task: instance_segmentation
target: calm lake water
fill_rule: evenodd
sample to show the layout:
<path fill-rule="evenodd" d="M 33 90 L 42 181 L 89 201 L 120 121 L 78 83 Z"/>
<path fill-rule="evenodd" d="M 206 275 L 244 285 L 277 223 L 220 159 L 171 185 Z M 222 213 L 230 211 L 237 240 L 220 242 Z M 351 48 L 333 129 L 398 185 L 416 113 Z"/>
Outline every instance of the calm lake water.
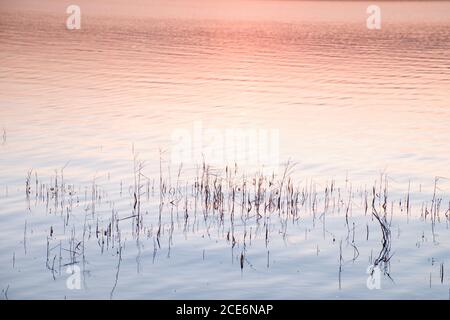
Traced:
<path fill-rule="evenodd" d="M 368 2 L 254 1 L 126 1 L 75 1 L 81 8 L 81 30 L 66 30 L 68 1 L 22 1 L 0 4 L 0 284 L 2 298 L 21 299 L 140 298 L 223 298 L 266 299 L 405 298 L 450 299 L 450 125 L 450 2 L 381 2 L 382 30 L 366 29 Z M 199 126 L 225 137 L 228 129 L 276 132 L 275 147 L 266 153 L 279 159 L 280 169 L 276 178 L 264 172 L 264 202 L 281 189 L 280 208 L 257 213 L 256 174 L 261 166 L 240 166 L 240 158 L 212 164 L 205 184 L 214 189 L 197 189 L 203 160 L 182 156 L 183 168 L 173 161 L 175 132 L 186 132 L 195 150 L 195 130 Z M 379 289 L 367 289 L 367 270 L 382 250 L 383 228 L 372 213 L 372 199 L 378 212 L 384 212 L 389 232 L 389 261 L 383 264 Z M 288 189 L 281 183 L 286 162 L 296 165 L 289 171 L 299 209 L 289 213 Z M 81 269 L 81 289 L 68 289 L 67 282 L 75 265 Z M 136 206 L 134 167 L 145 160 L 141 173 L 139 211 Z M 236 193 L 249 190 L 244 199 L 230 200 L 234 188 Z M 224 209 L 208 202 L 222 194 Z M 209 143 L 223 149 L 227 143 L 217 140 Z M 385 186 L 390 191 L 383 209 Z"/>

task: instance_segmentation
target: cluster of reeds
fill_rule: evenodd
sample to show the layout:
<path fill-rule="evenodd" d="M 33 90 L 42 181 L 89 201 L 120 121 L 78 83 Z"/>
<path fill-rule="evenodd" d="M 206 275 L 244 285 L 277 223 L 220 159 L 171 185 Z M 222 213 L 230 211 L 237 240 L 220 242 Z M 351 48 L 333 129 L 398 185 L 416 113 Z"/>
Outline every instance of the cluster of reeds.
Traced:
<path fill-rule="evenodd" d="M 107 195 L 94 179 L 89 187 L 82 188 L 66 183 L 64 176 L 64 168 L 55 172 L 55 176 L 46 184 L 31 169 L 26 176 L 26 198 L 29 204 L 34 197 L 35 201 L 44 203 L 48 214 L 59 216 L 63 219 L 63 230 L 50 226 L 47 241 L 47 254 L 46 265 L 54 277 L 61 273 L 61 267 L 74 264 L 86 265 L 86 246 L 91 239 L 95 240 L 102 255 L 106 251 L 113 251 L 118 256 L 117 277 L 119 272 L 124 244 L 123 230 L 130 229 L 132 238 L 136 240 L 139 248 L 139 240 L 144 239 L 153 239 L 153 262 L 166 241 L 167 256 L 170 257 L 175 226 L 180 225 L 183 232 L 195 232 L 202 222 L 208 237 L 213 227 L 229 246 L 242 271 L 246 265 L 253 267 L 247 256 L 248 245 L 259 239 L 263 241 L 267 251 L 267 267 L 270 266 L 270 242 L 272 237 L 279 234 L 285 239 L 289 231 L 288 226 L 299 224 L 303 217 L 311 217 L 314 225 L 319 221 L 322 225 L 323 237 L 330 235 L 334 243 L 337 237 L 326 227 L 327 216 L 343 216 L 347 230 L 346 242 L 353 250 L 352 262 L 358 258 L 359 252 L 355 239 L 356 224 L 352 219 L 354 206 L 372 216 L 379 225 L 381 250 L 373 261 L 374 266 L 381 266 L 386 275 L 390 277 L 389 264 L 391 257 L 391 220 L 395 207 L 408 216 L 411 211 L 410 186 L 405 197 L 398 200 L 389 199 L 387 176 L 383 176 L 369 190 L 365 187 L 354 188 L 347 179 L 344 187 L 339 187 L 333 179 L 325 184 L 317 184 L 313 180 L 297 181 L 293 176 L 295 164 L 288 162 L 280 175 L 265 174 L 262 169 L 250 175 L 240 170 L 237 164 L 220 169 L 211 166 L 204 162 L 197 167 L 194 174 L 189 174 L 189 179 L 183 179 L 183 165 L 178 166 L 175 182 L 164 170 L 162 156 L 160 160 L 159 190 L 155 190 L 155 181 L 144 174 L 145 162 L 140 160 L 137 154 L 133 153 L 133 168 L 132 183 L 129 187 L 130 201 L 130 211 L 120 213 L 111 204 L 110 215 L 99 214 L 96 209 Z M 442 216 L 443 197 L 438 197 L 436 182 L 434 194 L 430 204 L 423 202 L 422 210 L 425 220 L 430 215 L 433 226 Z M 342 238 L 339 243 L 339 280 L 344 262 Z M 448 209 L 443 213 L 449 222 L 450 204 Z M 81 227 L 71 220 L 75 218 L 79 220 L 83 221 Z M 369 238 L 369 225 L 366 225 L 367 241 Z M 122 197 L 123 185 L 121 181 L 119 193 Z M 24 235 L 24 247 L 26 242 L 26 229 Z"/>

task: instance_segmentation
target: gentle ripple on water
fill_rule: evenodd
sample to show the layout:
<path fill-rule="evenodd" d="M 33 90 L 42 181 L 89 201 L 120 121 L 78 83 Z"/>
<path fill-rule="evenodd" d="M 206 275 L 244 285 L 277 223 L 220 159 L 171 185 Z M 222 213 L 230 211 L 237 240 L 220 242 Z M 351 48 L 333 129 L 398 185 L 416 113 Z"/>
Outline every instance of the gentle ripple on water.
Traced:
<path fill-rule="evenodd" d="M 365 29 L 365 3 L 343 3 L 347 16 L 340 15 L 335 3 L 253 1 L 231 2 L 226 10 L 218 3 L 202 6 L 195 0 L 160 3 L 151 10 L 142 10 L 142 0 L 132 0 L 126 9 L 114 0 L 107 9 L 95 1 L 79 1 L 83 10 L 82 30 L 72 32 L 65 29 L 65 5 L 48 0 L 39 7 L 27 0 L 0 6 L 0 130 L 5 129 L 5 142 L 0 137 L 0 285 L 2 290 L 9 284 L 11 298 L 109 297 L 117 260 L 115 254 L 99 255 L 96 247 L 89 248 L 89 289 L 74 292 L 66 290 L 64 274 L 54 280 L 45 266 L 45 243 L 49 225 L 62 227 L 59 215 L 47 214 L 43 203 L 32 203 L 29 210 L 23 196 L 26 173 L 33 167 L 47 184 L 54 175 L 54 171 L 68 164 L 65 173 L 67 180 L 85 190 L 95 175 L 110 193 L 99 214 L 109 216 L 112 203 L 123 215 L 130 210 L 129 199 L 117 195 L 119 183 L 130 179 L 132 171 L 132 143 L 147 162 L 146 176 L 158 177 L 160 149 L 170 151 L 172 131 L 181 128 L 192 129 L 193 123 L 200 120 L 205 127 L 224 129 L 232 127 L 274 128 L 280 130 L 280 159 L 297 161 L 296 175 L 303 181 L 313 178 L 321 185 L 333 178 L 343 181 L 349 179 L 357 186 L 371 186 L 383 170 L 387 172 L 398 195 L 403 195 L 411 180 L 419 212 L 421 201 L 430 201 L 435 176 L 441 176 L 439 191 L 445 200 L 450 190 L 450 121 L 450 4 L 445 2 L 383 3 L 383 28 L 376 32 Z M 361 246 L 361 261 L 345 266 L 343 291 L 336 288 L 336 248 L 307 215 L 303 223 L 293 224 L 290 242 L 280 237 L 272 242 L 273 266 L 266 268 L 266 248 L 257 241 L 248 253 L 254 269 L 250 268 L 242 275 L 219 231 L 214 239 L 208 238 L 207 224 L 187 236 L 180 225 L 175 232 L 170 260 L 164 250 L 152 264 L 153 242 L 135 244 L 129 238 L 115 297 L 162 298 L 236 298 L 239 292 L 241 298 L 369 298 L 404 297 L 447 298 L 449 282 L 439 285 L 436 279 L 440 262 L 450 266 L 447 253 L 449 248 L 448 221 L 444 220 L 436 228 L 440 241 L 431 241 L 430 224 L 418 218 L 408 224 L 399 216 L 393 224 L 403 231 L 394 244 L 396 252 L 393 270 L 397 277 L 395 285 L 387 282 L 388 289 L 378 293 L 365 288 L 366 259 L 378 245 L 376 238 Z M 28 253 L 23 252 L 23 231 L 25 220 L 29 226 Z M 338 232 L 342 232 L 342 217 L 336 216 L 329 222 Z M 359 216 L 353 221 L 362 229 L 370 222 Z M 136 272 L 136 255 L 140 253 L 144 270 Z M 202 253 L 199 247 L 206 250 L 208 258 L 198 260 Z M 284 287 L 282 291 L 266 292 L 275 286 Z M 58 229 L 60 239 L 67 240 L 68 235 Z M 314 251 L 317 244 L 323 249 L 318 257 Z M 80 215 L 87 204 L 82 201 L 78 208 Z M 429 288 L 430 272 L 436 282 Z M 310 237 L 302 242 L 306 229 Z M 11 262 L 14 253 L 16 261 L 14 269 Z"/>

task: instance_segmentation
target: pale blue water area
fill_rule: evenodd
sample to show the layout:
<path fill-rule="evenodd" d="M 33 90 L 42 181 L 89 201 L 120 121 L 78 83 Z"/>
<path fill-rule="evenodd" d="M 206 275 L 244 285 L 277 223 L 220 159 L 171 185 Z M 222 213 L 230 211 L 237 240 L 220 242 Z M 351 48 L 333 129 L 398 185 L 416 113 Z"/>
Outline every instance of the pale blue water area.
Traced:
<path fill-rule="evenodd" d="M 82 10 L 82 30 L 67 31 L 65 25 L 67 1 L 28 1 L 0 4 L 0 287 L 2 299 L 130 299 L 418 299 L 450 299 L 450 126 L 450 2 L 382 2 L 382 30 L 366 29 L 368 2 L 248 1 L 128 1 L 126 5 L 118 1 L 77 1 Z M 229 128 L 277 130 L 279 147 L 270 151 L 279 157 L 280 167 L 275 178 L 267 168 L 262 178 L 258 173 L 262 166 L 243 165 L 237 158 L 202 169 L 202 162 L 185 157 L 182 168 L 171 160 L 174 147 L 173 133 L 180 129 L 194 140 L 196 124 L 224 135 Z M 380 289 L 368 290 L 366 269 L 375 262 L 381 267 Z M 68 266 L 80 266 L 81 289 L 68 289 Z M 133 147 L 137 165 L 142 161 L 139 207 L 135 198 Z M 383 248 L 383 222 L 388 230 L 388 241 Z M 289 160 L 290 176 L 283 180 L 283 170 Z M 372 214 L 372 199 L 382 223 Z"/>

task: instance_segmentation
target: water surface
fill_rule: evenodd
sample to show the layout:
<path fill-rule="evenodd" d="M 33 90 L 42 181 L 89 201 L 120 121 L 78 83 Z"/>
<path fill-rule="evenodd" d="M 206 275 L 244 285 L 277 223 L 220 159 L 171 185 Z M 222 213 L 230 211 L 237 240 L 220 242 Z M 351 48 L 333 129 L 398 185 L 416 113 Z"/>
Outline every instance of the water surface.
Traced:
<path fill-rule="evenodd" d="M 422 298 L 449 299 L 448 270 L 450 241 L 448 228 L 450 137 L 450 2 L 382 2 L 382 30 L 366 29 L 366 2 L 252 1 L 130 1 L 123 4 L 118 1 L 77 1 L 82 10 L 82 30 L 66 30 L 66 1 L 19 1 L 0 5 L 0 129 L 5 129 L 0 140 L 0 285 L 9 298 L 336 298 Z M 197 123 L 223 132 L 228 128 L 279 129 L 279 157 L 282 164 L 289 160 L 296 163 L 292 174 L 301 190 L 315 184 L 322 209 L 325 189 L 333 179 L 344 194 L 355 195 L 350 226 L 354 225 L 359 257 L 355 260 L 345 220 L 345 204 L 326 221 L 329 232 L 324 233 L 320 214 L 304 206 L 300 219 L 285 225 L 282 214 L 264 222 L 252 218 L 236 225 L 238 244 L 234 248 L 226 238 L 231 225 L 228 210 L 224 224 L 214 219 L 190 221 L 186 232 L 182 203 L 176 208 L 165 201 L 160 248 L 155 253 L 155 229 L 158 224 L 160 157 L 165 178 L 175 185 L 178 166 L 170 163 L 174 129 L 191 129 Z M 58 271 L 48 269 L 47 238 L 53 228 L 51 258 L 60 256 L 57 245 L 69 250 L 72 231 L 81 242 L 87 212 L 91 213 L 88 224 L 106 228 L 112 211 L 124 218 L 132 214 L 133 148 L 146 163 L 144 170 L 150 192 L 145 198 L 147 236 L 139 238 L 131 233 L 132 219 L 122 221 L 125 247 L 121 261 L 115 248 L 102 251 L 94 236 L 86 240 L 82 290 L 67 290 L 65 264 L 71 261 L 67 252 Z M 384 276 L 381 290 L 366 289 L 367 267 L 380 248 L 381 233 L 376 221 L 364 212 L 364 193 L 371 195 L 373 185 L 380 185 L 380 174 L 387 174 L 393 205 L 391 274 L 393 281 Z M 71 184 L 73 195 L 51 207 L 39 192 L 54 185 L 64 166 L 65 189 Z M 439 177 L 436 198 L 441 199 L 439 220 L 432 224 L 424 209 L 432 206 L 435 177 Z M 197 164 L 186 161 L 180 185 L 192 183 L 192 169 Z M 91 186 L 94 179 L 101 195 L 92 214 Z M 339 289 L 339 244 L 342 239 L 345 260 Z M 414 207 L 408 216 L 402 209 L 409 189 Z M 32 193 L 27 201 L 25 180 L 31 169 Z M 245 236 L 246 267 L 242 270 L 239 261 Z M 266 222 L 271 231 L 270 245 L 266 245 L 264 235 Z M 225 164 L 214 168 L 223 177 Z M 69 203 L 72 220 L 64 219 Z M 446 272 L 441 283 L 441 264 Z M 372 230 L 367 240 L 366 225 Z M 249 234 L 255 234 L 249 245 Z"/>

